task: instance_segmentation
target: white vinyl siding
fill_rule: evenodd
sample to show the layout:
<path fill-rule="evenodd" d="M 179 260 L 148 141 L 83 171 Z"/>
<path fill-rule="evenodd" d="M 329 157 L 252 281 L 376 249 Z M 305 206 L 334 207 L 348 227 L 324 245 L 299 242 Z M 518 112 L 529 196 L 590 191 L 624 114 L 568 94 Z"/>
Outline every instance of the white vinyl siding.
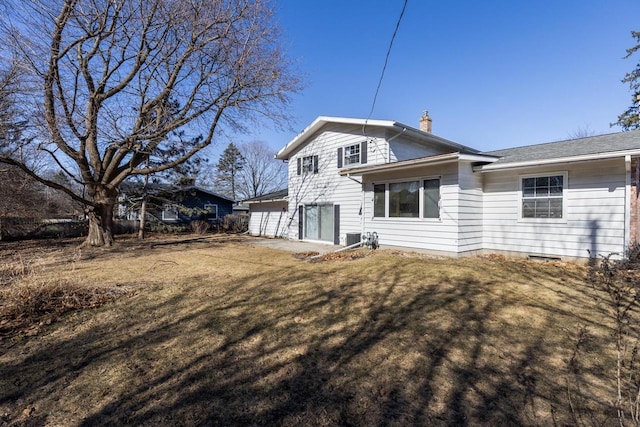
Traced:
<path fill-rule="evenodd" d="M 278 237 L 282 237 L 285 232 L 288 220 L 287 203 L 283 201 L 281 202 L 272 202 L 254 203 L 250 205 L 249 233 L 254 236 Z"/>
<path fill-rule="evenodd" d="M 483 209 L 482 174 L 473 173 L 471 163 L 460 163 L 459 168 L 458 219 L 459 232 L 458 239 L 458 249 L 460 253 L 482 250 L 483 236 Z"/>
<path fill-rule="evenodd" d="M 291 239 L 298 239 L 299 220 L 298 207 L 310 205 L 339 205 L 340 216 L 339 223 L 339 240 L 341 244 L 346 244 L 346 233 L 362 233 L 362 186 L 357 182 L 344 176 L 340 176 L 336 156 L 338 149 L 363 143 L 362 128 L 358 126 L 330 125 L 293 154 L 291 158 L 318 155 L 318 174 L 297 175 L 295 162 L 289 162 L 289 199 L 287 228 L 284 236 Z M 384 161 L 384 156 L 380 155 L 381 149 L 386 149 L 383 135 L 377 135 L 373 132 L 369 135 L 374 142 L 368 142 L 367 164 Z M 303 234 L 305 228 L 303 223 Z"/>
<path fill-rule="evenodd" d="M 438 252 L 458 253 L 458 217 L 459 213 L 458 202 L 459 193 L 458 180 L 458 167 L 456 163 L 430 167 L 411 172 L 383 173 L 367 177 L 365 181 L 365 231 L 378 232 L 380 246 L 389 246 L 408 247 Z M 440 219 L 424 218 L 378 217 L 374 216 L 374 185 L 387 184 L 393 181 L 400 182 L 417 181 L 419 185 L 419 192 L 422 192 L 423 181 L 439 177 L 440 181 Z"/>
<path fill-rule="evenodd" d="M 520 252 L 524 254 L 572 257 L 587 257 L 589 249 L 595 254 L 605 254 L 624 251 L 625 193 L 625 167 L 623 159 L 615 159 L 576 164 L 567 167 L 566 178 L 564 184 L 564 222 L 557 222 L 544 220 L 528 221 L 521 220 L 519 209 L 520 201 L 519 181 L 524 172 L 509 171 L 484 173 L 483 229 L 483 247 L 488 251 Z M 557 169 L 548 167 L 530 171 L 539 176 L 557 174 Z"/>

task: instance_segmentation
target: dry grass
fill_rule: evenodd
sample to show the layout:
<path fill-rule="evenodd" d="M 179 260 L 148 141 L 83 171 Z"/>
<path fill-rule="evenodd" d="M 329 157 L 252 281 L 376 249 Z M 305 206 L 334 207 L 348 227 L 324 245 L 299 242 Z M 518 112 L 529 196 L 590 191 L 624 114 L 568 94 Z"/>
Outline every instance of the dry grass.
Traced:
<path fill-rule="evenodd" d="M 243 238 L 165 237 L 144 241 L 124 240 L 112 251 L 76 249 L 72 241 L 0 245 L 0 259 L 6 267 L 0 275 L 2 289 L 22 286 L 10 277 L 27 276 L 30 282 L 50 283 L 55 277 L 73 284 L 68 289 L 106 290 L 125 289 L 128 296 L 92 309 L 67 311 L 51 324 L 43 324 L 34 337 L 18 326 L 0 341 L 0 425 L 417 425 L 571 425 L 567 396 L 568 365 L 580 325 L 588 330 L 588 339 L 581 339 L 580 391 L 572 390 L 572 400 L 590 420 L 613 425 L 610 325 L 594 302 L 582 267 L 569 264 L 516 261 L 498 257 L 440 259 L 402 252 L 353 252 L 360 255 L 329 256 L 310 264 L 293 254 L 245 244 Z"/>

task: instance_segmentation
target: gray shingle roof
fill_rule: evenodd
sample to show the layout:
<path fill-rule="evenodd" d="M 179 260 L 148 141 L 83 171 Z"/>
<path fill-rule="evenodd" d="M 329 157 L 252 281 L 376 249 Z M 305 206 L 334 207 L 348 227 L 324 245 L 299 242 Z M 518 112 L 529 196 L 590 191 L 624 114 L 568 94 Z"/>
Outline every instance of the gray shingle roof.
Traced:
<path fill-rule="evenodd" d="M 244 200 L 243 203 L 250 202 L 258 202 L 263 201 L 280 200 L 286 198 L 288 195 L 288 187 L 287 189 L 283 189 L 260 196 L 253 198 Z"/>
<path fill-rule="evenodd" d="M 622 132 L 568 140 L 513 148 L 480 153 L 486 155 L 501 157 L 495 164 L 499 164 L 571 157 L 629 150 L 640 149 L 640 130 Z"/>

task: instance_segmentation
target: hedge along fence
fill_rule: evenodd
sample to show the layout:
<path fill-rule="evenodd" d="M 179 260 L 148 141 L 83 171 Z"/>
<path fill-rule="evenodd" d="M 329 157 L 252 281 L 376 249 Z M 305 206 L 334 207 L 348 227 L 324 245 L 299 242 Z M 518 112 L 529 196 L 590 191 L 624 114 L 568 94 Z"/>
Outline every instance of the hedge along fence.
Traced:
<path fill-rule="evenodd" d="M 88 222 L 84 220 L 58 219 L 16 218 L 6 218 L 0 218 L 0 240 L 19 240 L 43 238 L 58 238 L 79 237 L 87 235 L 88 227 Z M 124 220 L 119 220 L 114 222 L 114 234 L 126 234 L 138 232 L 138 221 Z"/>

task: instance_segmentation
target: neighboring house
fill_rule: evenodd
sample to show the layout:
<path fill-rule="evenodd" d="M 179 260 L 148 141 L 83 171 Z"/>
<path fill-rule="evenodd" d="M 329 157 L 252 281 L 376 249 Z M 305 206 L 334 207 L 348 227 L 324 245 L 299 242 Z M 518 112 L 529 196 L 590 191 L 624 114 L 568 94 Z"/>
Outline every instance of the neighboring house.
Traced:
<path fill-rule="evenodd" d="M 289 187 L 287 196 L 265 202 L 250 202 L 250 233 L 345 245 L 349 235 L 376 231 L 381 245 L 412 248 L 456 256 L 492 252 L 519 254 L 534 257 L 581 258 L 590 256 L 588 250 L 596 254 L 622 253 L 631 241 L 638 241 L 640 216 L 637 203 L 638 161 L 640 154 L 640 131 L 625 132 L 489 152 L 482 152 L 431 134 L 431 119 L 424 114 L 418 129 L 394 121 L 320 117 L 278 152 L 275 158 L 289 161 Z M 286 223 L 273 232 L 262 224 L 266 215 L 271 219 L 283 206 L 286 210 Z"/>
<path fill-rule="evenodd" d="M 218 223 L 227 215 L 232 214 L 234 200 L 218 194 L 196 186 L 177 186 L 162 184 L 150 184 L 147 210 L 148 214 L 159 220 L 168 224 L 186 224 L 193 220 L 204 219 L 213 223 Z M 120 216 L 130 219 L 138 219 L 140 210 L 140 203 L 141 197 L 140 188 L 129 187 L 121 196 L 120 203 Z"/>

